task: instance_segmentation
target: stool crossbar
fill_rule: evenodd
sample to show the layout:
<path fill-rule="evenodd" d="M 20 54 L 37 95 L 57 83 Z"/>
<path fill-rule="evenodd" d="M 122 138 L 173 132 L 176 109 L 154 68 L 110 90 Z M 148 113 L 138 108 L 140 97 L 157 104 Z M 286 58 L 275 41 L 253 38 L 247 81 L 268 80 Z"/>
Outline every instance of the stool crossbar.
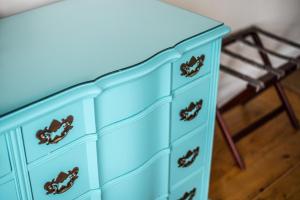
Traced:
<path fill-rule="evenodd" d="M 252 26 L 232 34 L 231 34 L 224 39 L 222 45 L 222 52 L 232 58 L 248 64 L 259 69 L 267 71 L 267 73 L 257 78 L 253 78 L 234 69 L 222 64 L 220 65 L 220 69 L 224 72 L 247 82 L 247 85 L 245 89 L 222 106 L 217 106 L 216 118 L 224 138 L 237 164 L 241 169 L 245 169 L 245 163 L 236 146 L 235 143 L 281 113 L 285 111 L 287 114 L 292 125 L 295 129 L 299 129 L 299 123 L 286 95 L 283 87 L 280 81 L 281 81 L 300 67 L 300 55 L 293 57 L 285 55 L 264 47 L 260 35 L 264 35 L 264 36 L 274 40 L 300 49 L 300 44 L 291 41 L 273 34 L 255 26 Z M 262 92 L 272 86 L 275 87 L 277 93 L 282 104 L 272 111 L 246 127 L 235 134 L 231 134 L 229 129 L 222 115 L 225 112 L 238 105 L 244 105 Z M 251 48 L 257 50 L 259 54 L 263 64 L 261 64 L 251 59 L 230 50 L 226 47 L 237 42 L 240 42 Z M 286 62 L 277 68 L 274 68 L 268 55 L 271 55 L 284 60 Z M 252 38 L 251 42 L 248 38 Z"/>

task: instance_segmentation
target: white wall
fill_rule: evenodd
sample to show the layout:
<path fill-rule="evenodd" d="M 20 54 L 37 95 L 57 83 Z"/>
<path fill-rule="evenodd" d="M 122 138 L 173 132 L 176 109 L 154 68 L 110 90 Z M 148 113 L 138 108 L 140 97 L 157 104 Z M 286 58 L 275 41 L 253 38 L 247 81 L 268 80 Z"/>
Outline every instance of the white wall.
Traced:
<path fill-rule="evenodd" d="M 3 17 L 12 15 L 17 13 L 20 12 L 45 5 L 59 0 L 0 0 L 0 17 Z"/>
<path fill-rule="evenodd" d="M 300 26 L 300 0 L 165 0 L 165 1 L 173 3 L 179 6 L 218 20 L 224 22 L 231 27 L 233 30 L 241 28 L 251 24 L 256 24 L 271 30 L 274 31 L 279 31 L 280 33 L 284 33 L 284 31 L 288 31 L 289 27 L 296 26 Z"/>
<path fill-rule="evenodd" d="M 283 34 L 288 34 L 295 26 L 300 27 L 300 0 L 164 0 L 164 1 L 175 4 L 179 6 L 218 20 L 224 22 L 232 28 L 233 30 L 241 28 L 251 24 L 256 24 L 269 30 Z M 11 15 L 19 12 L 41 6 L 59 0 L 0 0 L 0 17 Z M 292 34 L 294 38 L 298 39 L 299 34 L 297 33 Z"/>
<path fill-rule="evenodd" d="M 300 43 L 300 0 L 165 0 L 166 2 L 173 3 L 179 6 L 218 20 L 223 22 L 231 27 L 233 31 L 246 27 L 253 24 L 260 26 L 262 28 Z M 233 96 L 243 90 L 247 83 L 226 74 L 221 73 L 219 88 L 219 104 L 222 104 L 227 101 Z M 239 69 L 248 75 L 255 77 L 261 74 L 261 71 L 256 70 L 256 69 L 248 66 L 240 62 L 236 62 L 223 55 L 221 61 L 223 63 Z M 286 54 L 295 56 L 300 54 L 300 51 L 298 51 L 268 40 L 264 40 L 264 42 L 268 48 L 271 48 Z M 234 49 L 238 49 L 240 53 L 246 54 L 252 58 L 258 57 L 256 53 L 248 49 L 241 45 L 236 45 Z M 278 66 L 283 61 L 272 59 L 274 66 Z"/>

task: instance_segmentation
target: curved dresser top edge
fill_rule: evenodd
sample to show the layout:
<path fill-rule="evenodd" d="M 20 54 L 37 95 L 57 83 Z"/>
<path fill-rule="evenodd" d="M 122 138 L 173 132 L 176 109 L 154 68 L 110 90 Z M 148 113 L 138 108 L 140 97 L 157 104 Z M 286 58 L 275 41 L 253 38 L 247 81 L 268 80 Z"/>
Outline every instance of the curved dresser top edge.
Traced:
<path fill-rule="evenodd" d="M 223 36 L 228 33 L 230 28 L 223 24 L 217 27 L 198 34 L 182 41 L 176 44 L 172 47 L 167 48 L 161 51 L 147 59 L 139 63 L 101 76 L 93 80 L 87 81 L 70 87 L 21 107 L 4 114 L 0 115 L 0 134 L 10 129 L 18 126 L 30 120 L 46 113 L 50 110 L 54 110 L 65 105 L 80 99 L 99 96 L 104 90 L 118 85 L 127 81 L 136 79 L 144 76 L 154 71 L 163 65 L 181 57 L 185 51 L 191 50 L 196 47 Z"/>

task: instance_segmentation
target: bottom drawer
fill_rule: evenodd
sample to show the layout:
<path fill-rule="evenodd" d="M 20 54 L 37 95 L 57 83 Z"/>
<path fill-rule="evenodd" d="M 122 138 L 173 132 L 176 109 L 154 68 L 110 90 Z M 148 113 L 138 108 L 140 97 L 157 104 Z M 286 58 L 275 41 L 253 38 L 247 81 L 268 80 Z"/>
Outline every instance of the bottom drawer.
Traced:
<path fill-rule="evenodd" d="M 15 181 L 13 180 L 10 181 L 4 184 L 0 185 L 0 199 L 3 200 L 18 200 L 18 197 L 16 189 Z"/>
<path fill-rule="evenodd" d="M 193 175 L 184 182 L 175 187 L 171 192 L 171 194 L 169 200 L 204 200 L 209 198 L 207 196 L 206 198 L 202 192 L 203 184 L 203 175 L 201 170 L 194 175 Z"/>
<path fill-rule="evenodd" d="M 96 145 L 96 141 L 81 141 L 80 143 L 73 146 L 63 152 L 61 152 L 57 155 L 52 155 L 34 166 L 30 166 L 29 171 L 33 195 L 34 199 L 39 200 L 67 200 L 76 198 L 91 190 L 99 188 L 97 165 Z"/>
<path fill-rule="evenodd" d="M 168 176 L 169 162 L 169 150 L 164 150 L 157 154 L 148 162 L 138 169 L 132 172 L 110 182 L 104 185 L 102 189 L 102 198 L 106 200 L 117 200 L 121 199 L 128 200 L 149 200 L 162 199 L 167 196 L 168 192 L 168 182 L 169 174 Z"/>

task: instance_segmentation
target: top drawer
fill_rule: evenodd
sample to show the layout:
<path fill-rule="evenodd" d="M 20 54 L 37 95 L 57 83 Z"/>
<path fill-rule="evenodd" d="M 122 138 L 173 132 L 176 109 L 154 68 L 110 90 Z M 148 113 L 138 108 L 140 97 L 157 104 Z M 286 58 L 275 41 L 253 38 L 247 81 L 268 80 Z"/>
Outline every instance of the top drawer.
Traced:
<path fill-rule="evenodd" d="M 5 175 L 9 173 L 11 170 L 9 156 L 6 143 L 5 136 L 4 134 L 0 134 L 0 178 Z"/>
<path fill-rule="evenodd" d="M 174 62 L 173 65 L 173 83 L 172 88 L 173 90 L 178 88 L 210 72 L 212 60 L 212 42 L 204 44 L 203 46 L 199 46 L 189 51 L 184 52 L 182 57 Z"/>
<path fill-rule="evenodd" d="M 95 133 L 95 125 L 93 99 L 86 99 L 81 101 L 76 102 L 69 105 L 50 112 L 42 116 L 37 119 L 23 125 L 22 129 L 27 160 L 29 163 L 71 142 L 87 134 Z"/>

